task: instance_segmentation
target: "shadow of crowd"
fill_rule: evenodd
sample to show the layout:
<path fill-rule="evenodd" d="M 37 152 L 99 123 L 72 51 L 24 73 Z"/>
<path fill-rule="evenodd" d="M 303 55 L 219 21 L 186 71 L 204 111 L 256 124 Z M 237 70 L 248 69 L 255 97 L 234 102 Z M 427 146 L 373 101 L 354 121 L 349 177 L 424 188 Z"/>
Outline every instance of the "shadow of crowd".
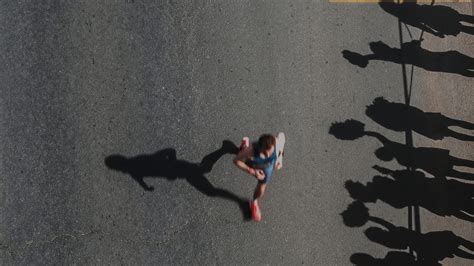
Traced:
<path fill-rule="evenodd" d="M 474 169 L 474 161 L 452 156 L 449 150 L 430 147 L 415 147 L 411 138 L 413 132 L 433 140 L 441 140 L 447 137 L 462 141 L 474 141 L 474 124 L 469 122 L 447 117 L 440 113 L 426 112 L 408 104 L 409 98 L 405 95 L 406 103 L 391 102 L 379 96 L 366 109 L 366 115 L 375 122 L 387 129 L 405 133 L 407 144 L 398 143 L 389 139 L 380 133 L 366 130 L 364 123 L 350 119 L 343 122 L 334 122 L 328 132 L 340 140 L 357 140 L 366 137 L 375 139 L 382 145 L 373 153 L 382 161 L 395 161 L 405 169 L 388 169 L 378 165 L 372 167 L 380 173 L 365 184 L 352 180 L 346 180 L 345 187 L 354 201 L 341 213 L 344 224 L 350 227 L 362 227 L 369 222 L 373 225 L 363 231 L 368 239 L 390 249 L 384 258 L 376 258 L 368 254 L 354 253 L 349 260 L 356 265 L 441 265 L 439 261 L 457 256 L 466 259 L 474 259 L 474 243 L 447 230 L 422 233 L 419 228 L 407 228 L 395 225 L 379 217 L 371 216 L 365 203 L 376 203 L 381 201 L 397 209 L 421 207 L 436 215 L 443 217 L 450 216 L 470 222 L 474 222 L 474 183 L 468 183 L 474 180 L 474 174 L 468 170 L 457 170 L 459 166 L 469 169 Z M 420 5 L 416 3 L 399 3 L 384 1 L 380 6 L 384 11 L 398 18 L 400 25 L 404 23 L 411 37 L 408 25 L 422 30 L 420 39 L 402 43 L 400 48 L 392 48 L 381 41 L 369 43 L 373 54 L 363 55 L 346 50 L 342 52 L 343 57 L 353 64 L 365 68 L 371 60 L 379 60 L 402 64 L 408 64 L 430 71 L 453 73 L 474 78 L 474 59 L 456 51 L 434 52 L 421 48 L 423 31 L 442 38 L 448 35 L 456 36 L 460 33 L 474 34 L 474 17 L 462 14 L 447 6 L 436 5 Z M 471 130 L 471 134 L 462 133 Z"/>

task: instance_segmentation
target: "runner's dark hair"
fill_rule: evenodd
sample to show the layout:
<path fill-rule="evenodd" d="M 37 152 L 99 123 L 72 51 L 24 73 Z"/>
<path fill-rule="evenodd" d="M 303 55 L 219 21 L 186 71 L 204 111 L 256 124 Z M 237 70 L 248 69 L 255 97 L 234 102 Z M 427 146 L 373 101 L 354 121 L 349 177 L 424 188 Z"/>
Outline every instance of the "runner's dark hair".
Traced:
<path fill-rule="evenodd" d="M 269 149 L 273 146 L 275 146 L 276 141 L 274 136 L 270 134 L 264 134 L 259 137 L 258 144 L 261 150 L 267 150 Z"/>

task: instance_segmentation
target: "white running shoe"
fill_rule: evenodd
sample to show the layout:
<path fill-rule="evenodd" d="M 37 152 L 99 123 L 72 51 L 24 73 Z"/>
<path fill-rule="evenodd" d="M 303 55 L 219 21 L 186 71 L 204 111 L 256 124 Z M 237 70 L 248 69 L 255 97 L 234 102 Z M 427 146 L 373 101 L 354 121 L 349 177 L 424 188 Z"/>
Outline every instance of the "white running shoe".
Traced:
<path fill-rule="evenodd" d="M 277 134 L 276 141 L 277 158 L 276 165 L 276 169 L 279 170 L 281 169 L 283 165 L 284 147 L 286 140 L 285 135 L 282 131 Z"/>
<path fill-rule="evenodd" d="M 249 137 L 244 137 L 242 140 L 239 150 L 241 151 L 248 147 L 249 147 Z"/>

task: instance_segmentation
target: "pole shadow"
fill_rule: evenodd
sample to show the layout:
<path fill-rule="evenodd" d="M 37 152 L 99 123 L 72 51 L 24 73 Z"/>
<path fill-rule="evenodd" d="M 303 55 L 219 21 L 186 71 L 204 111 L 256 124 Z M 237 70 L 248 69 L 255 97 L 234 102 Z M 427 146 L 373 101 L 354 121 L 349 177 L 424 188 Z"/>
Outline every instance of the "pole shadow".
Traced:
<path fill-rule="evenodd" d="M 211 172 L 213 166 L 220 158 L 226 154 L 237 154 L 238 150 L 237 146 L 229 140 L 225 140 L 222 144 L 221 148 L 205 156 L 200 163 L 193 163 L 183 160 L 177 159 L 176 150 L 169 148 L 158 151 L 153 154 L 140 155 L 128 158 L 122 155 L 111 155 L 106 157 L 104 162 L 107 167 L 114 170 L 129 174 L 145 191 L 153 191 L 154 187 L 147 184 L 143 178 L 165 178 L 170 181 L 174 181 L 178 179 L 183 179 L 200 192 L 205 195 L 211 197 L 216 197 L 231 201 L 238 205 L 243 214 L 244 220 L 250 220 L 250 216 L 248 204 L 248 200 L 240 197 L 225 189 L 217 188 L 209 182 L 205 175 Z"/>

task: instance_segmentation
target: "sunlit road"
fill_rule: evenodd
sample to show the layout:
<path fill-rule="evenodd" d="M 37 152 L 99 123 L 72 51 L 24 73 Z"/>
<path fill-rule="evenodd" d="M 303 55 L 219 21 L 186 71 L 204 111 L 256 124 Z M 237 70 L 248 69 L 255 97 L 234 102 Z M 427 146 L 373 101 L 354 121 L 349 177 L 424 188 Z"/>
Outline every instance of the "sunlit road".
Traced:
<path fill-rule="evenodd" d="M 406 103 L 406 87 L 411 87 L 410 104 L 426 112 L 438 112 L 455 119 L 474 122 L 472 77 L 439 69 L 427 69 L 423 57 L 419 66 L 406 65 L 405 87 L 401 64 L 386 59 L 370 60 L 364 69 L 343 58 L 342 50 L 365 55 L 371 52 L 369 43 L 381 41 L 391 47 L 400 48 L 400 29 L 406 42 L 419 37 L 421 30 L 411 25 L 399 27 L 397 18 L 375 4 L 334 4 L 323 1 L 157 1 L 123 0 L 119 1 L 3 1 L 0 5 L 0 264 L 155 264 L 208 264 L 351 265 L 351 255 L 363 252 L 382 259 L 391 249 L 368 239 L 363 231 L 374 223 L 355 228 L 346 226 L 340 215 L 353 200 L 343 185 L 348 180 L 368 183 L 378 172 L 371 167 L 378 165 L 394 170 L 405 169 L 394 161 L 389 163 L 378 160 L 374 153 L 381 143 L 367 136 L 351 142 L 340 140 L 329 134 L 331 123 L 353 119 L 364 122 L 365 128 L 406 145 L 406 134 L 382 127 L 365 115 L 366 106 L 380 96 L 392 102 Z M 216 152 L 220 157 L 209 172 L 199 172 L 201 159 L 222 147 L 224 139 L 239 145 L 243 135 L 255 140 L 261 133 L 285 131 L 287 138 L 284 168 L 275 174 L 261 202 L 263 221 L 259 223 L 246 220 L 245 208 L 238 203 L 251 197 L 257 181 L 232 165 L 233 155 Z M 458 236 L 474 242 L 473 223 L 451 216 L 443 218 L 420 207 L 420 232 L 451 230 Z M 425 31 L 421 47 L 434 52 L 454 50 L 474 58 L 473 35 L 463 32 L 441 38 Z M 474 161 L 472 142 L 449 138 L 435 141 L 413 132 L 413 145 L 417 147 L 436 147 L 450 150 L 451 155 Z M 366 204 L 371 215 L 402 227 L 409 227 L 408 208 L 397 209 L 381 201 Z M 138 163 L 127 163 L 122 170 L 109 166 L 106 159 L 116 155 Z M 472 260 L 456 257 L 442 261 L 443 265 L 472 265 Z M 156 175 L 139 181 L 131 172 L 146 168 Z M 471 3 L 445 5 L 472 16 Z M 228 190 L 235 198 L 214 196 L 211 188 Z"/>

